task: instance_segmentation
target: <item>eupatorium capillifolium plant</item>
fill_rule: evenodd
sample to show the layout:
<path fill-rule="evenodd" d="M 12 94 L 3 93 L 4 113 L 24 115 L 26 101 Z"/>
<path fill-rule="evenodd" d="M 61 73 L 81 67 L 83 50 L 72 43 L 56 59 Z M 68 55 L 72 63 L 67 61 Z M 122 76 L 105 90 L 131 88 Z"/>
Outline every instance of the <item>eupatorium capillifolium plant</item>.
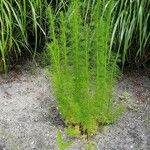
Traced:
<path fill-rule="evenodd" d="M 83 20 L 82 2 L 76 0 L 71 2 L 68 8 L 67 12 L 61 12 L 57 13 L 57 17 L 54 13 L 49 5 L 48 9 L 47 9 L 49 17 L 49 28 L 50 42 L 48 43 L 47 50 L 49 54 L 51 62 L 51 69 L 49 70 L 49 74 L 53 82 L 54 88 L 54 95 L 56 98 L 62 118 L 64 119 L 67 126 L 77 127 L 83 133 L 87 133 L 87 135 L 95 133 L 97 128 L 99 124 L 109 124 L 114 122 L 118 117 L 121 112 L 121 107 L 115 109 L 113 106 L 113 94 L 116 78 L 118 72 L 117 65 L 117 61 L 115 55 L 110 51 L 109 44 L 110 40 L 111 16 L 111 11 L 114 4 L 113 0 L 105 2 L 101 0 L 95 2 L 92 9 L 90 17 L 87 22 L 84 18 Z"/>

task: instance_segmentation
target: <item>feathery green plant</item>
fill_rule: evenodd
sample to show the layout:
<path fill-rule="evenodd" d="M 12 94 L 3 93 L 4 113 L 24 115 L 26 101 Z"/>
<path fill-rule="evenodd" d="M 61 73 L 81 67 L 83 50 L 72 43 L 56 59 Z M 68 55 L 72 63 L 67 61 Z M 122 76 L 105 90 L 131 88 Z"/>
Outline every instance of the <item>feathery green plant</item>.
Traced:
<path fill-rule="evenodd" d="M 97 128 L 99 124 L 108 124 L 114 122 L 117 118 L 121 111 L 121 107 L 114 110 L 113 103 L 113 92 L 116 79 L 117 71 L 116 59 L 114 59 L 115 55 L 113 53 L 109 58 L 110 50 L 109 45 L 110 37 L 111 11 L 114 6 L 113 0 L 109 0 L 107 3 L 103 1 L 96 1 L 91 15 L 90 22 L 86 22 L 83 18 L 81 9 L 83 3 L 77 0 L 71 2 L 68 8 L 67 12 L 59 12 L 56 17 L 50 6 L 48 7 L 49 23 L 49 29 L 51 40 L 47 47 L 49 53 L 51 57 L 51 65 L 50 75 L 52 79 L 54 87 L 54 94 L 56 97 L 61 115 L 65 121 L 66 125 L 73 127 L 79 126 L 80 132 L 90 135 L 95 133 Z M 59 27 L 55 26 L 57 22 L 59 25 Z"/>
<path fill-rule="evenodd" d="M 45 33 L 45 28 L 46 23 L 44 20 L 45 15 L 44 10 L 43 12 L 45 5 L 43 5 L 47 3 L 41 0 L 13 0 L 15 1 L 9 0 L 1 0 L 0 3 L 0 55 L 0 64 L 1 70 L 7 71 L 7 68 L 8 62 L 18 58 L 22 53 L 22 52 L 27 50 L 29 52 L 35 57 L 35 54 L 37 49 L 38 43 L 41 44 L 41 39 Z M 32 52 L 31 49 L 35 49 Z"/>

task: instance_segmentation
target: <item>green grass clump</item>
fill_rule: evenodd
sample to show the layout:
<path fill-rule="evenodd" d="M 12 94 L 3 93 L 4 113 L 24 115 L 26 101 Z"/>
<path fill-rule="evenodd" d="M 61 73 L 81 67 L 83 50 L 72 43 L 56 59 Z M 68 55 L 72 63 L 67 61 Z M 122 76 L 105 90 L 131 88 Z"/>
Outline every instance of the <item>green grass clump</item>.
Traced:
<path fill-rule="evenodd" d="M 0 70 L 8 71 L 7 70 L 7 69 L 9 62 L 12 62 L 18 58 L 19 56 L 28 52 L 28 54 L 33 56 L 34 57 L 35 57 L 36 51 L 39 45 L 41 45 L 43 41 L 45 32 L 45 27 L 46 23 L 45 21 L 46 17 L 44 11 L 46 7 L 45 4 L 47 3 L 42 0 L 1 0 L 0 3 Z"/>
<path fill-rule="evenodd" d="M 134 63 L 138 64 L 139 65 L 144 64 L 150 60 L 150 54 L 149 50 L 150 46 L 150 27 L 149 29 L 150 23 L 150 1 L 148 0 L 136 0 L 132 1 L 128 0 L 116 0 L 116 3 L 114 8 L 113 19 L 112 17 L 113 23 L 113 32 L 111 42 L 111 46 L 118 50 L 121 53 L 122 61 L 123 66 L 125 62 Z"/>
<path fill-rule="evenodd" d="M 88 22 L 83 18 L 82 3 L 77 0 L 72 1 L 68 8 L 67 12 L 60 12 L 56 15 L 52 11 L 51 7 L 48 7 L 49 23 L 49 33 L 51 37 L 50 41 L 47 47 L 49 55 L 50 53 L 51 65 L 50 76 L 52 79 L 54 87 L 54 94 L 57 100 L 60 112 L 63 119 L 64 119 L 67 126 L 75 127 L 78 126 L 81 133 L 91 135 L 95 133 L 99 124 L 103 125 L 113 123 L 118 117 L 121 111 L 121 108 L 114 109 L 113 104 L 113 93 L 116 80 L 117 73 L 118 71 L 116 63 L 117 63 L 117 59 L 115 55 L 111 52 L 109 47 L 111 22 L 111 11 L 114 6 L 114 2 L 112 0 L 105 2 L 100 0 L 95 2 L 92 9 L 92 13 L 89 17 Z"/>

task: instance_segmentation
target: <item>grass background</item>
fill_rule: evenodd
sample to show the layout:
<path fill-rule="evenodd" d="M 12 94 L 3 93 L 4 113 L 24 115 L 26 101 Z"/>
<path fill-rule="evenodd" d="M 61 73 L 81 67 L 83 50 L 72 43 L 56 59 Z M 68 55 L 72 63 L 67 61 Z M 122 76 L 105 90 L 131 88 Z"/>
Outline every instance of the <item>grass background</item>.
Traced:
<path fill-rule="evenodd" d="M 16 62 L 20 56 L 31 57 L 35 58 L 36 51 L 43 51 L 46 42 L 49 38 L 47 33 L 48 27 L 47 25 L 48 21 L 47 19 L 46 8 L 49 3 L 57 16 L 59 10 L 67 11 L 68 6 L 71 1 L 69 0 L 46 0 L 48 1 L 40 0 L 5 0 L 1 0 L 0 5 L 0 67 L 0 71 L 5 70 L 6 72 L 8 67 Z M 149 13 L 150 1 L 148 0 L 138 0 L 134 1 L 124 0 L 114 0 L 115 4 L 112 10 L 112 14 L 111 19 L 112 23 L 111 30 L 112 32 L 110 46 L 112 50 L 118 52 L 118 57 L 120 58 L 122 66 L 126 63 L 140 65 L 138 66 L 145 65 L 150 59 L 150 27 L 150 11 Z M 97 1 L 87 0 L 82 0 L 83 6 L 82 14 L 82 18 L 85 22 L 89 20 L 91 13 L 92 9 Z"/>
<path fill-rule="evenodd" d="M 28 57 L 31 55 L 35 58 L 36 51 L 42 46 L 45 41 L 46 33 L 46 11 L 45 13 L 46 4 L 47 3 L 42 0 L 1 0 L 0 3 L 0 56 L 0 66 L 1 70 L 7 71 L 8 66 L 16 61 L 17 61 L 20 56 L 24 55 Z"/>

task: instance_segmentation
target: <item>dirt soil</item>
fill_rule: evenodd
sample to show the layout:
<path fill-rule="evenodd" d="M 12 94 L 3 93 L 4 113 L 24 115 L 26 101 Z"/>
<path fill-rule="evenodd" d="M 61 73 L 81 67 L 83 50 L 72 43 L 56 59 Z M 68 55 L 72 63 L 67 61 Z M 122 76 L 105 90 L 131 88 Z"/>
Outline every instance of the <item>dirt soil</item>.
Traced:
<path fill-rule="evenodd" d="M 56 105 L 51 93 L 52 89 L 49 81 L 44 74 L 44 69 L 40 68 L 33 69 L 33 67 L 29 67 L 31 65 L 24 65 L 28 67 L 25 67 L 18 66 L 18 70 L 12 71 L 8 74 L 8 77 L 4 77 L 3 75 L 0 75 L 0 150 L 58 150 L 56 136 L 58 129 L 64 129 L 64 125 L 58 113 Z M 143 70 L 129 70 L 124 74 L 123 78 L 119 81 L 115 92 L 117 101 L 123 103 L 128 107 L 118 122 L 112 125 L 105 127 L 102 132 L 98 132 L 97 135 L 89 140 L 95 145 L 95 149 L 100 150 L 150 150 L 150 74 Z M 86 150 L 87 141 L 80 139 L 66 138 L 73 142 L 69 150 Z M 64 138 L 67 137 L 63 133 Z"/>

